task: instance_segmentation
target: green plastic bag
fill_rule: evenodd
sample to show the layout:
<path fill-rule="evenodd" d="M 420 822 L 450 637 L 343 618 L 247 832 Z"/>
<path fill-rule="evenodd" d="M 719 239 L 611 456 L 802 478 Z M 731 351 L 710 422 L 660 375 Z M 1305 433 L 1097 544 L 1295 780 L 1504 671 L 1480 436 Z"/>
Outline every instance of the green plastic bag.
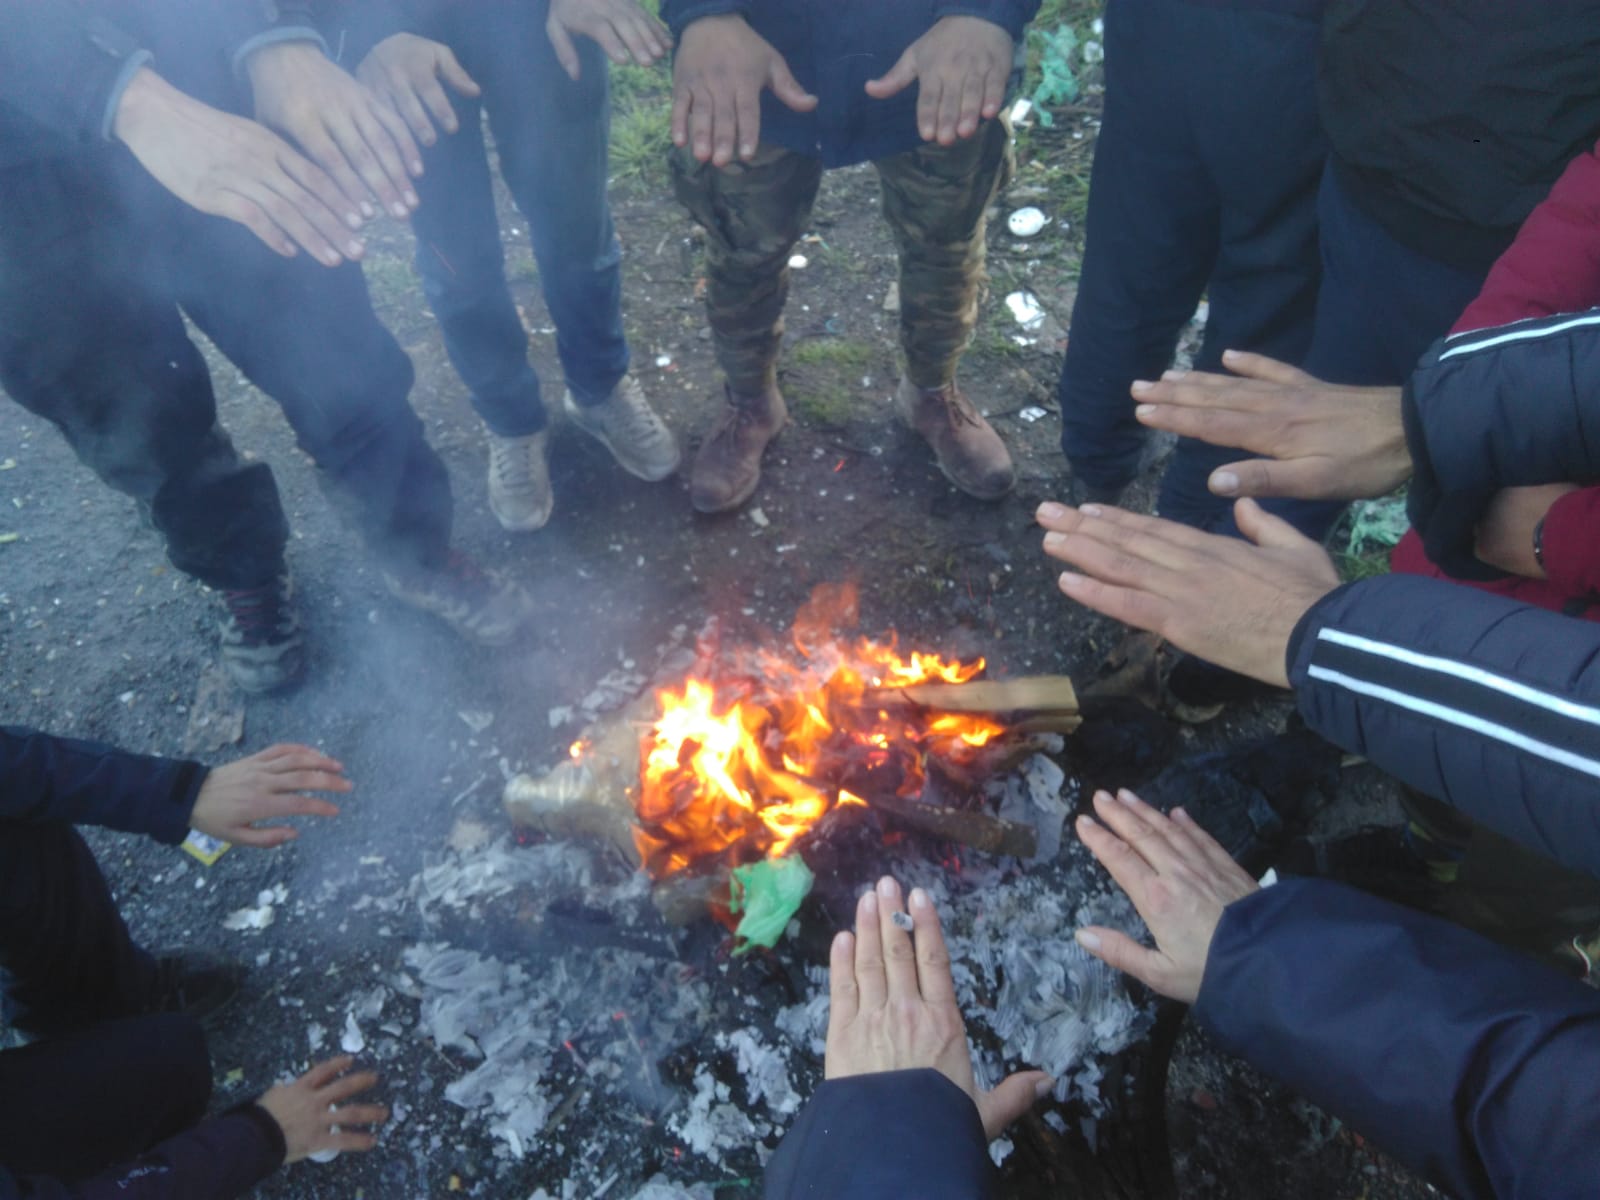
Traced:
<path fill-rule="evenodd" d="M 1362 555 L 1374 550 L 1393 548 L 1410 528 L 1404 495 L 1359 502 L 1352 507 L 1349 552 L 1354 555 Z"/>
<path fill-rule="evenodd" d="M 798 855 L 771 859 L 734 869 L 730 884 L 730 911 L 743 914 L 735 933 L 737 943 L 734 954 L 742 954 L 756 946 L 772 949 L 782 936 L 796 911 L 813 886 L 815 875 Z"/>
<path fill-rule="evenodd" d="M 1039 65 L 1040 79 L 1031 96 L 1039 123 L 1046 128 L 1052 127 L 1054 122 L 1048 106 L 1073 103 L 1078 97 L 1080 90 L 1079 82 L 1071 64 L 1072 57 L 1078 46 L 1078 36 L 1070 26 L 1062 25 L 1049 34 L 1035 29 L 1032 35 L 1040 50 Z"/>

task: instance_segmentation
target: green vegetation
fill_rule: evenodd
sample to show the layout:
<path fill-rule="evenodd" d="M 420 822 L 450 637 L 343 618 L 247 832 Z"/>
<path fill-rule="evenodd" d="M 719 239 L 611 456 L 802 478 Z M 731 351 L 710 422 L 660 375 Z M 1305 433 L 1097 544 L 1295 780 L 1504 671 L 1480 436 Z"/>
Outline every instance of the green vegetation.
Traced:
<path fill-rule="evenodd" d="M 797 418 L 812 427 L 842 427 L 860 411 L 863 403 L 860 385 L 861 376 L 871 373 L 878 351 L 873 345 L 864 341 L 842 338 L 806 338 L 787 350 L 784 359 L 784 393 L 789 406 Z"/>
<path fill-rule="evenodd" d="M 860 375 L 870 365 L 874 348 L 865 342 L 840 338 L 808 338 L 793 347 L 787 354 L 789 365 L 800 367 L 833 367 Z"/>

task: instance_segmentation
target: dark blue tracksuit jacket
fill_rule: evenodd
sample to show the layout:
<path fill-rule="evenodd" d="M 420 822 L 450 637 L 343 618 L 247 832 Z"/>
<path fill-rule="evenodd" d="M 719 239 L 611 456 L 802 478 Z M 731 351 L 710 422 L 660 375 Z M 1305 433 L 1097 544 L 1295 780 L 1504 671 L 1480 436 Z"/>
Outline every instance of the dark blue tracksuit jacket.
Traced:
<path fill-rule="evenodd" d="M 944 16 L 963 15 L 984 18 L 1004 28 L 1019 46 L 1025 26 L 1039 10 L 1041 0 L 662 0 L 661 13 L 676 39 L 697 18 L 738 13 L 784 57 L 797 80 L 820 101 L 813 113 L 795 113 L 765 91 L 761 99 L 761 140 L 818 158 L 829 168 L 902 154 L 922 144 L 915 118 L 917 90 L 915 86 L 888 100 L 875 100 L 865 94 L 865 83 L 886 73 L 912 43 Z"/>
<path fill-rule="evenodd" d="M 1288 1083 L 1451 1195 L 1470 1200 L 1576 1200 L 1600 1195 L 1600 993 L 1467 931 L 1324 880 L 1295 880 L 1265 889 L 1226 908 L 1212 945 L 1195 1015 L 1220 1045 Z M 1431 578 L 1391 575 L 1347 585 L 1326 596 L 1303 618 L 1288 647 L 1289 676 L 1303 717 L 1323 735 L 1474 819 L 1578 869 L 1600 875 L 1600 626 Z M 1409 384 L 1403 404 L 1415 471 L 1411 514 L 1432 554 L 1470 554 L 1471 531 L 1489 496 L 1502 487 L 1600 478 L 1600 310 L 1459 335 L 1434 345 Z M 989 1195 L 975 1107 L 943 1078 L 927 1070 L 825 1083 L 771 1160 L 768 1198 L 971 1200 Z"/>
<path fill-rule="evenodd" d="M 96 743 L 54 737 L 24 728 L 0 727 L 0 838 L 8 824 L 52 822 L 93 825 L 150 836 L 173 845 L 187 836 L 190 814 L 208 769 L 199 763 L 134 754 Z M 13 1174 L 0 1162 L 0 1200 L 223 1200 L 242 1195 L 281 1164 L 285 1151 L 282 1133 L 263 1111 L 248 1105 L 208 1120 L 156 1146 L 137 1159 L 87 1179 L 72 1181 Z"/>

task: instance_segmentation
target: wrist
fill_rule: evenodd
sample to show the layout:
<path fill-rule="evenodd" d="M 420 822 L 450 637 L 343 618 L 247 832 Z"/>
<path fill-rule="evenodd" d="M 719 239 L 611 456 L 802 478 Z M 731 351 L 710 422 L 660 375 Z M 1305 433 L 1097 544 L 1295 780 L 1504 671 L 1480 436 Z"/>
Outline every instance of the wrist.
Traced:
<path fill-rule="evenodd" d="M 169 106 L 180 94 L 150 67 L 142 66 L 132 76 L 122 91 L 110 123 L 109 138 L 128 144 L 150 120 L 153 114 Z"/>
<path fill-rule="evenodd" d="M 235 70 L 254 87 L 259 87 L 261 74 L 293 67 L 310 59 L 327 60 L 322 44 L 293 31 L 284 30 L 262 35 L 243 46 L 235 59 Z"/>

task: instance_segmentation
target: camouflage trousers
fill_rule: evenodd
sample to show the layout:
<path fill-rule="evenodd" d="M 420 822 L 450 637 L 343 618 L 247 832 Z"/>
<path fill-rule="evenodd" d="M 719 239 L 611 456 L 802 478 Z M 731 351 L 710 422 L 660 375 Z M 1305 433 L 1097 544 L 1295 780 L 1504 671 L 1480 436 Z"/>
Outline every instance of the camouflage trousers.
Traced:
<path fill-rule="evenodd" d="M 897 241 L 900 267 L 900 333 L 907 374 L 919 387 L 936 388 L 950 383 L 976 324 L 978 295 L 984 279 L 986 211 L 1009 180 L 1012 166 L 1010 129 L 1004 118 L 985 122 L 973 137 L 946 148 L 932 143 L 873 163 L 880 178 L 883 212 Z M 707 236 L 707 309 L 718 361 L 734 392 L 753 396 L 774 384 L 790 277 L 789 257 L 810 219 L 824 168 L 818 159 L 763 143 L 753 160 L 719 169 L 696 161 L 685 151 L 673 150 L 671 164 L 676 193 Z"/>

